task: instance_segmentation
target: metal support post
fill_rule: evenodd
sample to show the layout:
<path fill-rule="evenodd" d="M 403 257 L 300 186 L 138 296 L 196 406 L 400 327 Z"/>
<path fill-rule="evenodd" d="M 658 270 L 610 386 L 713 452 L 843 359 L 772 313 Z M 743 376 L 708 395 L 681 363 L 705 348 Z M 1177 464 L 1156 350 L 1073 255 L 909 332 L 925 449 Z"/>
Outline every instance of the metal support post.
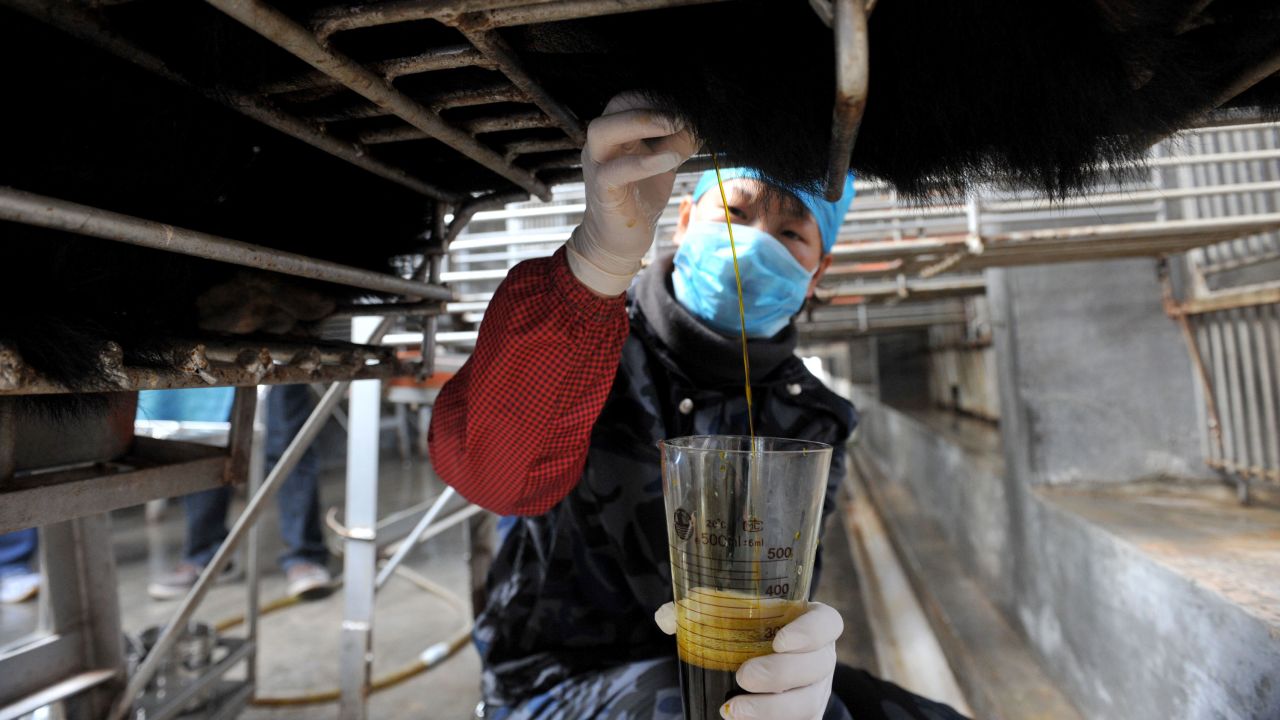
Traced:
<path fill-rule="evenodd" d="M 833 114 L 825 192 L 825 198 L 834 201 L 841 197 L 859 127 L 867 101 L 869 70 L 869 49 L 867 37 L 867 18 L 863 0 L 835 0 L 832 6 L 832 20 L 829 24 L 833 29 L 836 54 L 836 95 Z"/>
<path fill-rule="evenodd" d="M 366 716 L 368 695 L 371 689 L 372 621 L 375 591 L 377 500 L 381 393 L 381 381 L 371 380 L 352 383 L 348 412 L 349 420 L 345 519 L 348 529 L 344 545 L 344 613 L 340 642 L 340 699 L 339 716 L 345 720 L 363 720 Z M 353 337 L 363 337 L 379 320 L 375 317 L 358 317 L 353 319 Z"/>
<path fill-rule="evenodd" d="M 14 474 L 16 467 L 16 414 L 14 409 L 15 401 L 7 398 L 0 398 L 0 485 Z"/>
<path fill-rule="evenodd" d="M 977 254 L 981 252 L 983 247 L 982 226 L 982 206 L 978 191 L 975 189 L 969 193 L 965 206 L 966 221 L 968 234 L 966 240 L 966 245 L 970 253 Z"/>
<path fill-rule="evenodd" d="M 449 500 L 457 493 L 453 487 L 447 487 L 437 498 L 430 508 L 407 537 L 400 545 L 392 556 L 384 565 L 378 573 L 376 578 L 375 589 L 381 589 L 395 569 L 399 566 L 411 549 L 418 544 L 419 540 L 440 513 Z"/>
<path fill-rule="evenodd" d="M 41 567 L 45 575 L 49 614 L 49 628 L 54 637 L 70 639 L 78 671 L 112 670 L 112 680 L 64 700 L 64 710 L 69 718 L 101 718 L 110 707 L 110 702 L 124 683 L 125 669 L 114 557 L 111 542 L 109 516 L 103 513 L 43 527 L 40 534 Z"/>
<path fill-rule="evenodd" d="M 447 203 L 437 202 L 435 207 L 431 246 L 427 248 L 422 272 L 426 276 L 417 278 L 440 285 L 441 280 L 441 268 L 444 256 L 448 252 L 449 236 L 449 227 L 446 221 L 446 215 L 452 217 L 450 213 L 451 206 Z M 421 381 L 434 374 L 436 347 L 436 334 L 439 328 L 438 315 L 423 318 L 423 340 L 420 347 L 421 355 L 416 378 Z"/>
<path fill-rule="evenodd" d="M 144 688 L 176 641 L 179 629 L 184 627 L 212 585 L 215 579 L 223 570 L 263 510 L 267 502 L 273 498 L 286 477 L 292 472 L 302 455 L 318 435 L 335 406 L 339 403 L 350 383 L 342 380 L 333 384 L 286 449 L 258 492 L 251 497 L 248 504 L 213 557 L 165 627 L 148 657 L 138 668 L 112 710 L 109 720 L 123 720 L 137 695 Z M 385 319 L 369 339 L 370 343 L 379 341 L 391 322 Z"/>
<path fill-rule="evenodd" d="M 249 530 L 246 548 L 246 636 L 251 648 L 246 656 L 246 678 L 252 693 L 256 696 L 257 645 L 261 571 L 260 560 L 260 527 L 255 523 Z M 267 388 L 257 387 L 237 389 L 253 391 L 256 400 L 251 429 L 253 440 L 248 466 L 248 493 L 251 498 L 258 493 L 263 481 L 265 470 L 265 426 L 267 420 L 262 397 Z M 237 430 L 232 427 L 233 437 Z"/>

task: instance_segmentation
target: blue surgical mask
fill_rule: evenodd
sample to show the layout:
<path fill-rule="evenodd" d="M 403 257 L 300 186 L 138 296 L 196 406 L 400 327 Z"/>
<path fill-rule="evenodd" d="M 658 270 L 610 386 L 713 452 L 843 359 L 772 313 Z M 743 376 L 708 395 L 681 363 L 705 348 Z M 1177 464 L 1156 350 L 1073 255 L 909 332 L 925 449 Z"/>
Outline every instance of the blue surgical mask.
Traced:
<path fill-rule="evenodd" d="M 780 242 L 768 233 L 746 225 L 736 225 L 733 232 L 741 276 L 747 336 L 755 338 L 770 338 L 786 327 L 792 316 L 799 312 L 806 298 L 808 285 L 814 273 L 804 268 Z M 674 260 L 673 285 L 676 298 L 685 308 L 712 328 L 726 335 L 737 335 L 741 331 L 737 292 L 728 229 L 723 223 L 696 221 L 689 223 Z"/>

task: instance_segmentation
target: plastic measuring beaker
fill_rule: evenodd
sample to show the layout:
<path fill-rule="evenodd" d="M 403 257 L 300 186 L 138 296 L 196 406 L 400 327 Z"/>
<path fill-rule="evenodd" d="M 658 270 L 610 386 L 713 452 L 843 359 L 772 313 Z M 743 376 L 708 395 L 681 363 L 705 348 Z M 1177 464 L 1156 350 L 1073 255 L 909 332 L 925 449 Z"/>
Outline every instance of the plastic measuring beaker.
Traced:
<path fill-rule="evenodd" d="M 717 720 L 721 704 L 741 691 L 733 675 L 745 660 L 770 653 L 775 633 L 806 610 L 832 448 L 817 442 L 765 437 L 727 436 L 690 436 L 661 442 L 663 482 L 676 610 L 680 676 L 687 720 Z"/>

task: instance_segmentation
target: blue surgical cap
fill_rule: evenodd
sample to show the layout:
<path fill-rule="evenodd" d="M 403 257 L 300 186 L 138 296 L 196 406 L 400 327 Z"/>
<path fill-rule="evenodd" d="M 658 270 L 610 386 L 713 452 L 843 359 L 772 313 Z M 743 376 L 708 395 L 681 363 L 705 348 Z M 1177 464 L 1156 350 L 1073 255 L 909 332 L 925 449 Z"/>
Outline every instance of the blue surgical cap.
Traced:
<path fill-rule="evenodd" d="M 812 214 L 820 230 L 824 252 L 829 252 L 836 241 L 839 229 L 845 215 L 854 197 L 853 174 L 849 173 L 846 177 L 842 198 L 834 202 L 826 200 L 822 195 L 782 188 L 800 200 Z M 736 167 L 721 169 L 720 174 L 723 181 L 740 178 L 747 178 L 766 181 L 758 172 L 749 168 Z M 697 202 L 702 195 L 717 184 L 715 170 L 709 170 L 702 174 L 693 192 L 693 201 Z"/>

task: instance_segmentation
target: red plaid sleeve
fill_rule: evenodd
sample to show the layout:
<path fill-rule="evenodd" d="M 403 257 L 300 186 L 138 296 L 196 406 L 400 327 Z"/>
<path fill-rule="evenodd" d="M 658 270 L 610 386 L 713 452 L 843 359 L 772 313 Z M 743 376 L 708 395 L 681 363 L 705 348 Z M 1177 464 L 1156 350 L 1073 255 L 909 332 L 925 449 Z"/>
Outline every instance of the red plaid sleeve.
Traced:
<path fill-rule="evenodd" d="M 466 499 L 491 511 L 506 515 L 535 515 L 545 513 L 571 491 L 580 478 L 585 463 L 591 430 L 611 389 L 629 327 L 623 297 L 602 298 L 592 293 L 570 273 L 562 248 L 551 257 L 526 261 L 513 268 L 488 305 L 473 355 L 442 389 L 434 406 L 428 446 L 436 473 Z"/>

